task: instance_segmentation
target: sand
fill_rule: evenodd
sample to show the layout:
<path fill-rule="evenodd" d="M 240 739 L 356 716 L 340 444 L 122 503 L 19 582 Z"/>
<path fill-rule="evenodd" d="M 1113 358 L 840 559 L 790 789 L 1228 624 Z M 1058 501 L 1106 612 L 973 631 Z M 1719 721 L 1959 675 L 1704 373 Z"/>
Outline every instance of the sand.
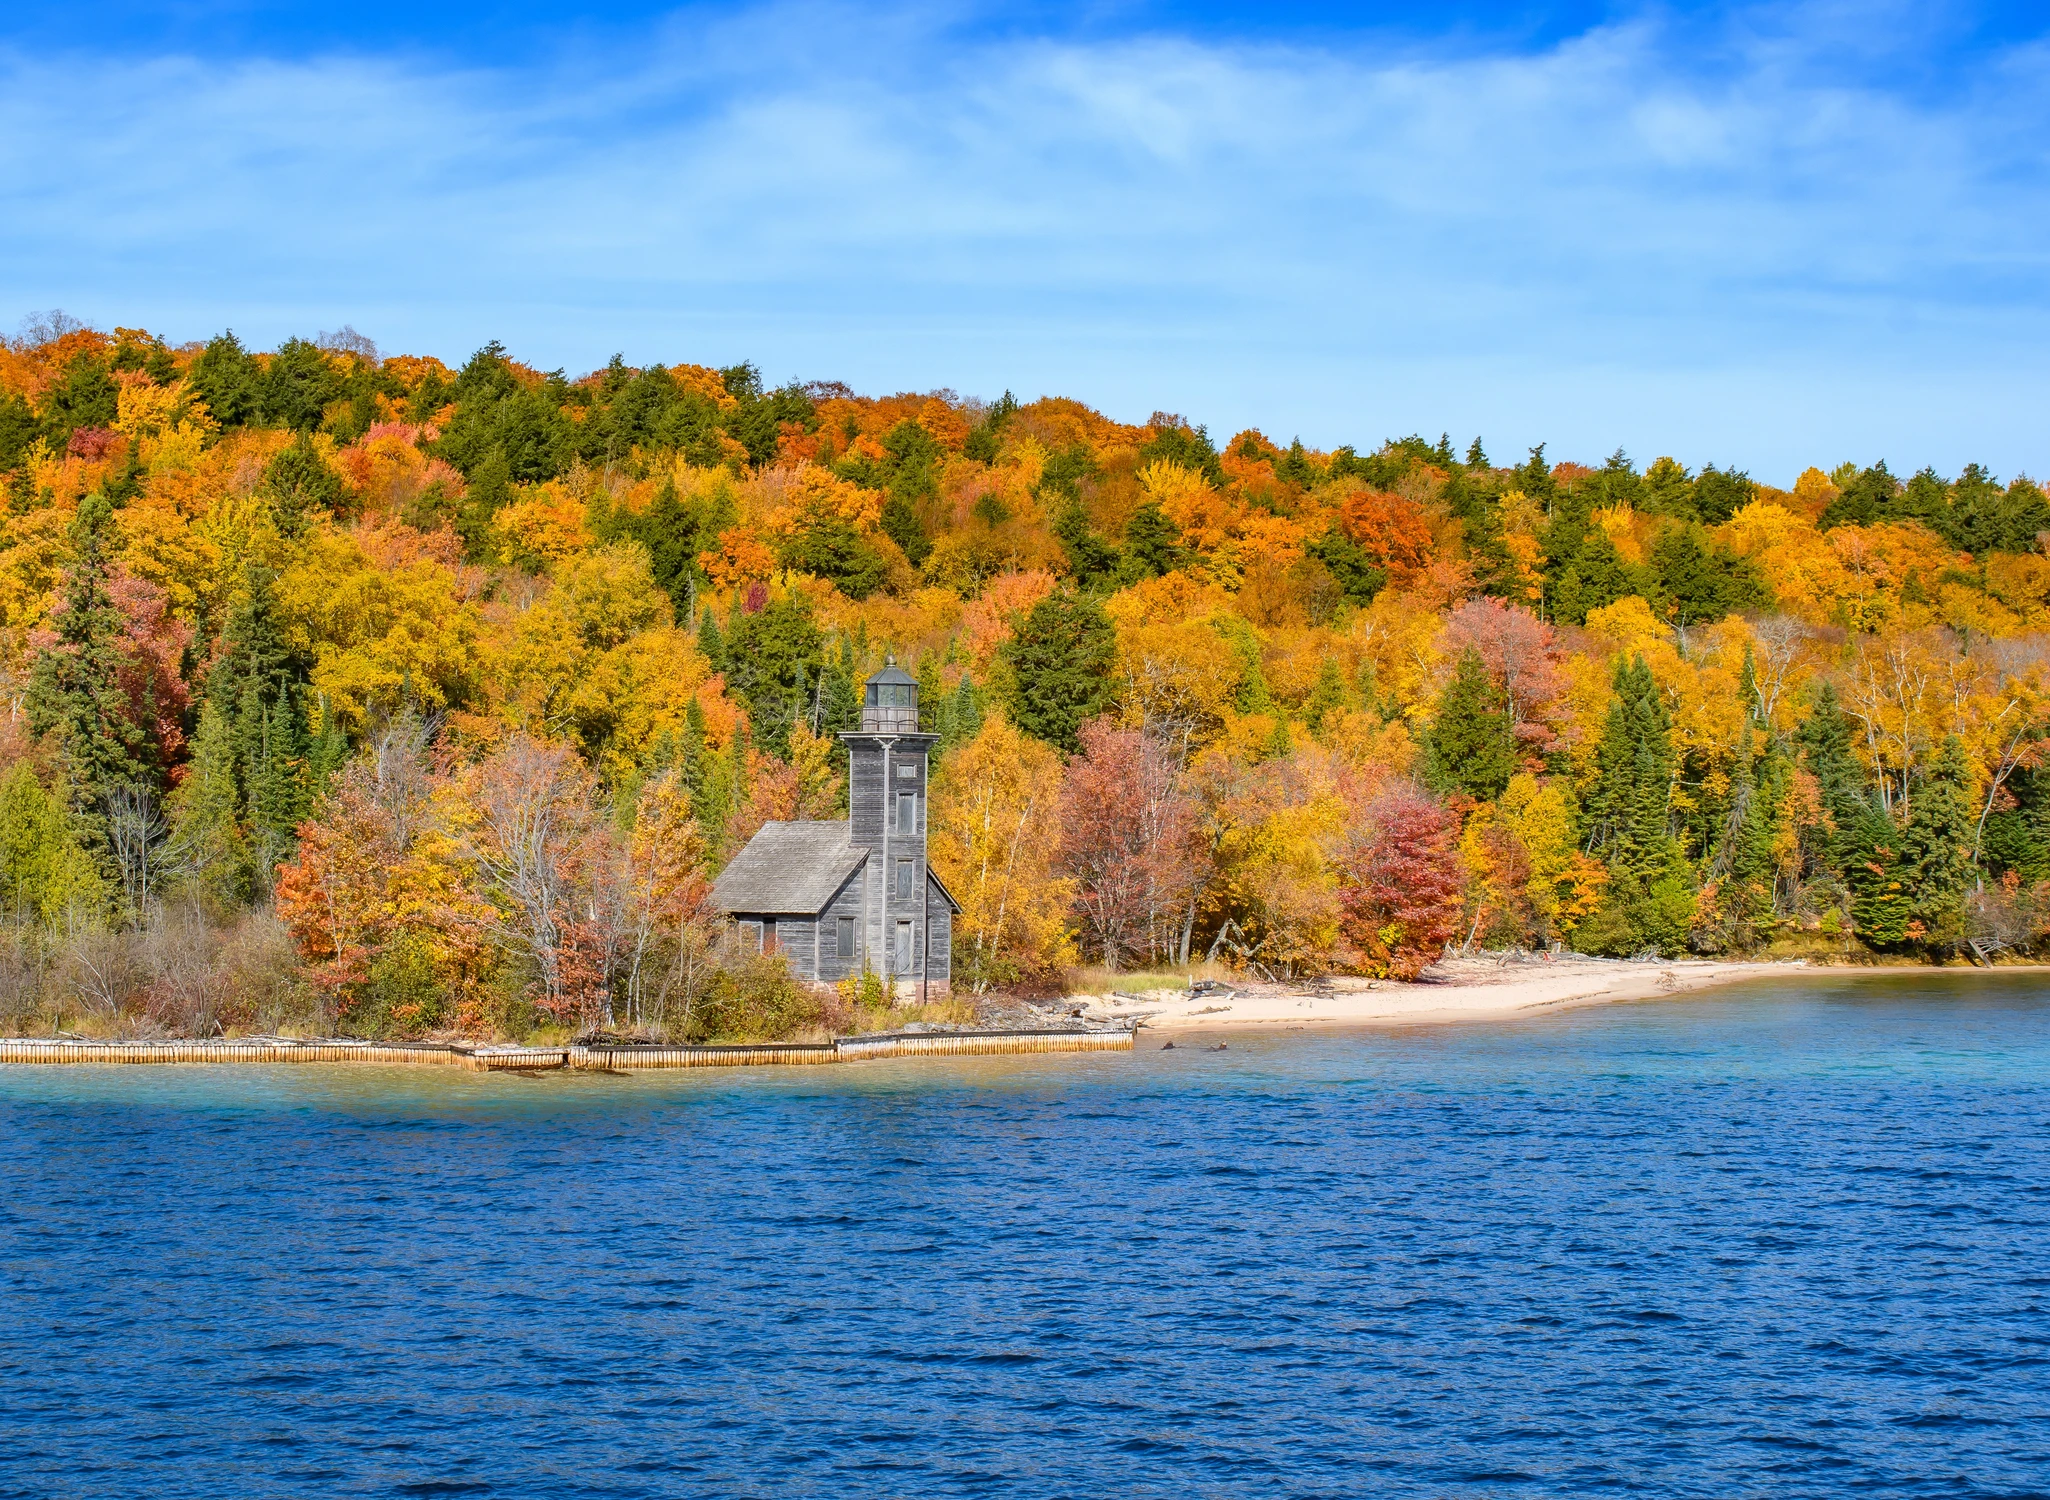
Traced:
<path fill-rule="evenodd" d="M 1484 956 L 1447 961 L 1432 968 L 1416 983 L 1340 978 L 1299 986 L 1248 981 L 1233 986 L 1235 993 L 1205 996 L 1166 990 L 1075 999 L 1088 1019 L 1141 1021 L 1146 1028 L 1163 1032 L 1259 1027 L 1405 1025 L 1531 1017 L 1580 1006 L 1664 997 L 1798 970 L 1800 962 L 1616 961 L 1570 957 L 1504 962 Z"/>

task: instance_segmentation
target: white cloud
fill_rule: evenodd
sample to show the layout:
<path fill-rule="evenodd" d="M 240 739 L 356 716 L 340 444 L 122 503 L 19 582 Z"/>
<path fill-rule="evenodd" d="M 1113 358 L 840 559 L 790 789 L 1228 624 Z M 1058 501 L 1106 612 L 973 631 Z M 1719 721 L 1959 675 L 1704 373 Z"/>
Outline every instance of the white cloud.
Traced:
<path fill-rule="evenodd" d="M 833 375 L 863 385 L 1066 391 L 1136 417 L 1160 405 L 1329 444 L 1418 427 L 1484 431 L 1499 450 L 1549 437 L 1554 450 L 1747 462 L 1771 477 L 1848 456 L 2042 469 L 2046 171 L 2040 55 L 2015 52 L 1935 101 L 1861 81 L 1830 62 L 1869 7 L 1743 18 L 1705 40 L 1646 21 L 1601 29 L 1529 56 L 1205 45 L 1176 37 L 962 44 L 928 18 L 777 5 L 706 28 L 680 19 L 619 54 L 577 53 L 547 71 L 456 71 L 395 54 L 288 61 L 0 59 L 0 273 L 20 301 L 197 336 L 229 323 L 259 342 L 350 320 L 386 345 L 460 355 L 494 334 L 531 358 L 583 368 L 609 356 L 760 360 L 771 374 Z"/>

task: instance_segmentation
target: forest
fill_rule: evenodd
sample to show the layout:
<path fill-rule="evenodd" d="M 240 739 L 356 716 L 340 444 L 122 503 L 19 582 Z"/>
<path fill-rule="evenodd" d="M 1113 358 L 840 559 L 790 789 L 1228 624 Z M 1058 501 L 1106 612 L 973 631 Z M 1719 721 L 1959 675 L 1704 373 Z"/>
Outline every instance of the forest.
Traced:
<path fill-rule="evenodd" d="M 382 352 L 352 329 L 255 351 L 229 333 L 189 345 L 43 314 L 0 352 L 0 1028 L 145 1036 L 292 1029 L 381 1037 L 606 1030 L 693 1039 L 797 1034 L 872 1023 L 884 975 L 827 995 L 797 986 L 775 957 L 740 952 L 707 904 L 712 877 L 766 820 L 844 816 L 844 747 L 864 678 L 892 655 L 919 679 L 922 726 L 937 735 L 930 858 L 956 897 L 954 1015 L 988 995 L 1056 993 L 1078 972 L 1225 966 L 1270 977 L 1415 974 L 1450 947 L 1956 963 L 2031 952 L 2050 929 L 2050 503 L 2031 479 L 1837 462 L 1777 487 L 1730 467 L 1498 454 L 1418 435 L 1321 451 L 1250 429 L 1225 438 L 1167 411 L 1130 426 L 1062 397 L 863 396 L 833 381 L 769 388 L 752 365 L 533 370 L 493 342 L 461 364 Z"/>

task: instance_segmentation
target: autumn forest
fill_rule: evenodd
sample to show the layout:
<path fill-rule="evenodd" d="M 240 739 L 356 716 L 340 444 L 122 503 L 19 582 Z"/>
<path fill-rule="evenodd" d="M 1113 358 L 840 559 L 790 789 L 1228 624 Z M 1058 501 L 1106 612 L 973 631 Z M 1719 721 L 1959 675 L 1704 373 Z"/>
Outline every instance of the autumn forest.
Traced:
<path fill-rule="evenodd" d="M 754 367 L 608 365 L 585 375 L 532 370 L 494 342 L 460 365 L 380 351 L 350 330 L 255 351 L 229 333 L 188 345 L 45 314 L 0 352 L 0 1025 L 144 1035 L 291 1028 L 390 1037 L 602 1029 L 691 1038 L 785 1035 L 862 1024 L 889 976 L 811 994 L 770 955 L 742 952 L 707 905 L 711 879 L 766 820 L 845 816 L 845 750 L 863 680 L 891 655 L 919 680 L 922 727 L 936 734 L 931 861 L 964 908 L 954 928 L 957 1008 L 986 995 L 1057 992 L 1075 970 L 1183 969 L 1204 961 L 1277 978 L 1336 971 L 1410 977 L 1450 946 L 1943 962 L 2030 952 L 2050 926 L 2050 502 L 2028 477 L 1904 472 L 1823 454 L 1786 489 L 1714 464 L 1485 451 L 1482 442 L 1413 436 L 1317 452 L 1283 434 L 1217 435 L 1174 413 L 1126 426 L 1071 400 L 860 394 L 833 382 L 769 388 Z"/>

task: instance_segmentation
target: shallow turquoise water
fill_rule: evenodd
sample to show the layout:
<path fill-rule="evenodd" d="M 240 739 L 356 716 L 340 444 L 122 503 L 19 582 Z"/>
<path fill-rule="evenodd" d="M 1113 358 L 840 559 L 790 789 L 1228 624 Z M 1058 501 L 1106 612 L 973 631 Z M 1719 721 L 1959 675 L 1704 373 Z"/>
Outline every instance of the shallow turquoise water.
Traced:
<path fill-rule="evenodd" d="M 1230 1050 L 953 1060 L 627 1078 L 511 1077 L 363 1068 L 0 1068 L 0 1495 L 191 1495 L 2034 1495 L 2050 1493 L 2050 995 L 2042 976 L 1817 977 L 1506 1025 L 1230 1038 Z"/>

